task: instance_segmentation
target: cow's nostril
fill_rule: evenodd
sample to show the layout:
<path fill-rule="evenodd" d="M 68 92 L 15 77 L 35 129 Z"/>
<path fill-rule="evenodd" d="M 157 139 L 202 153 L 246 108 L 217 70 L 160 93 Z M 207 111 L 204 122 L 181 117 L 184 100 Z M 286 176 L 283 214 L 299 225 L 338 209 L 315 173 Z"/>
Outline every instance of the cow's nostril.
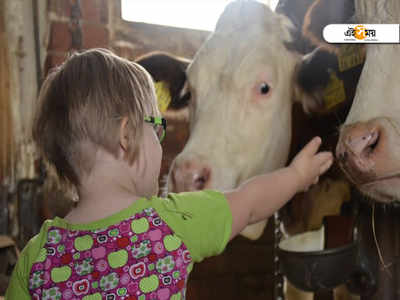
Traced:
<path fill-rule="evenodd" d="M 379 132 L 378 128 L 369 128 L 365 126 L 360 126 L 358 127 L 354 127 L 347 131 L 344 139 L 345 141 L 343 149 L 346 154 L 346 150 L 350 152 L 352 155 L 366 158 L 372 154 L 376 149 L 378 145 L 379 141 Z"/>
<path fill-rule="evenodd" d="M 343 154 L 343 159 L 344 163 L 348 158 L 348 154 L 346 150 Z"/>
<path fill-rule="evenodd" d="M 170 191 L 175 192 L 180 192 L 202 190 L 208 187 L 210 182 L 211 172 L 211 168 L 201 163 L 194 161 L 186 161 L 182 162 L 175 162 L 170 173 L 169 187 Z"/>
<path fill-rule="evenodd" d="M 338 155 L 338 161 L 344 163 L 345 163 L 348 157 L 348 155 L 346 151 L 342 152 L 341 151 Z"/>
<path fill-rule="evenodd" d="M 363 184 L 366 182 L 370 181 L 376 172 L 376 167 L 378 160 L 382 155 L 382 152 L 385 151 L 385 144 L 386 140 L 384 128 L 377 122 L 367 122 L 365 123 L 357 123 L 344 128 L 339 139 L 337 150 L 337 156 L 340 156 L 339 165 L 349 178 L 356 184 Z"/>
<path fill-rule="evenodd" d="M 196 190 L 200 190 L 204 189 L 206 181 L 205 177 L 201 176 L 203 177 L 196 178 L 194 182 L 194 187 L 195 185 Z"/>
<path fill-rule="evenodd" d="M 379 134 L 377 130 L 375 130 L 371 132 L 369 136 L 364 137 L 367 143 L 366 145 L 365 152 L 363 152 L 367 155 L 371 155 L 376 149 L 379 143 Z"/>
<path fill-rule="evenodd" d="M 376 136 L 374 139 L 375 140 L 370 141 L 373 143 L 369 146 L 371 149 L 371 150 L 375 150 L 375 149 L 377 146 L 379 142 L 379 136 L 377 133 Z"/>
<path fill-rule="evenodd" d="M 206 169 L 208 168 L 203 168 L 198 176 L 195 176 L 193 182 L 194 188 L 197 190 L 203 190 L 206 186 L 209 180 L 210 176 L 210 170 Z"/>

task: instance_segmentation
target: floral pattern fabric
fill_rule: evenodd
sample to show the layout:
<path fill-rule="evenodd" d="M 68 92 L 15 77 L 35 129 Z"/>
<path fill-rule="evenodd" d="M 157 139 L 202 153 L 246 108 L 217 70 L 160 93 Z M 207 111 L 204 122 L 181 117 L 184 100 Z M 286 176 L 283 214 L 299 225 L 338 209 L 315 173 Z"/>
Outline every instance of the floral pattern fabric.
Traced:
<path fill-rule="evenodd" d="M 179 300 L 184 299 L 187 279 L 192 267 L 192 261 L 189 251 L 182 241 L 159 216 L 153 208 L 147 208 L 133 216 L 107 228 L 94 230 L 78 230 L 74 231 L 57 227 L 50 227 L 47 233 L 47 240 L 36 261 L 31 268 L 29 282 L 29 290 L 33 299 L 101 300 L 99 299 L 114 300 L 120 299 L 129 300 Z"/>

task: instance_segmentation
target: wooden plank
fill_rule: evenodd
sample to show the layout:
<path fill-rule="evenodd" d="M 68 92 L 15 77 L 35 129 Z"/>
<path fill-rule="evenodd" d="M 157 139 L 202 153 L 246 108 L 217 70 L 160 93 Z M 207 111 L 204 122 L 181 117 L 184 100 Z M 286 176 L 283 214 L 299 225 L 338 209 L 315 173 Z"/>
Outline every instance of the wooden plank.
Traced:
<path fill-rule="evenodd" d="M 0 183 L 5 177 L 10 175 L 12 164 L 13 141 L 12 126 L 11 105 L 10 100 L 10 84 L 11 86 L 10 77 L 11 79 L 10 73 L 8 51 L 8 44 L 5 26 L 4 4 L 2 1 L 0 4 Z"/>
<path fill-rule="evenodd" d="M 15 246 L 15 242 L 8 236 L 4 235 L 0 235 L 0 248 L 7 248 L 5 247 Z"/>

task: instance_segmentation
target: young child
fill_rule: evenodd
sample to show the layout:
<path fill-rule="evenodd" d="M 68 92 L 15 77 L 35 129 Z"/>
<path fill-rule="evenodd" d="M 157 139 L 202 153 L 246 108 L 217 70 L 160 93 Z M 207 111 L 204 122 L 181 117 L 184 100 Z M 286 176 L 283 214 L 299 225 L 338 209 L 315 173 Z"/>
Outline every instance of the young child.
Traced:
<path fill-rule="evenodd" d="M 233 238 L 247 225 L 268 218 L 298 192 L 306 190 L 330 167 L 333 159 L 331 153 L 316 153 L 322 140 L 315 138 L 302 150 L 288 167 L 249 180 L 236 189 L 225 193 L 210 190 L 169 195 L 167 199 L 157 198 L 159 172 L 162 154 L 160 140 L 165 134 L 165 124 L 157 108 L 154 87 L 150 75 L 139 65 L 121 58 L 104 49 L 93 49 L 74 55 L 48 76 L 41 90 L 33 128 L 33 138 L 44 156 L 54 168 L 61 179 L 74 185 L 79 193 L 79 203 L 64 219 L 57 217 L 44 223 L 39 234 L 31 239 L 21 254 L 12 276 L 5 299 L 78 299 L 93 300 L 108 299 L 142 300 L 149 299 L 184 299 L 187 280 L 194 263 L 222 252 L 229 240 Z"/>

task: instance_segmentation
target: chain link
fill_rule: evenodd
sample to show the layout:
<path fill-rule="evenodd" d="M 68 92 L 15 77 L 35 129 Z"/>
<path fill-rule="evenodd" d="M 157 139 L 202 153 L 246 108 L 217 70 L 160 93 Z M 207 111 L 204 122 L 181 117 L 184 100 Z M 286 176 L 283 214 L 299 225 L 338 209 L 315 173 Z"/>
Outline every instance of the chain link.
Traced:
<path fill-rule="evenodd" d="M 278 254 L 278 248 L 282 237 L 282 233 L 280 229 L 281 225 L 280 215 L 278 210 L 274 215 L 274 299 L 278 300 L 282 300 L 284 299 L 283 288 L 283 276 L 280 271 L 280 264 Z"/>

